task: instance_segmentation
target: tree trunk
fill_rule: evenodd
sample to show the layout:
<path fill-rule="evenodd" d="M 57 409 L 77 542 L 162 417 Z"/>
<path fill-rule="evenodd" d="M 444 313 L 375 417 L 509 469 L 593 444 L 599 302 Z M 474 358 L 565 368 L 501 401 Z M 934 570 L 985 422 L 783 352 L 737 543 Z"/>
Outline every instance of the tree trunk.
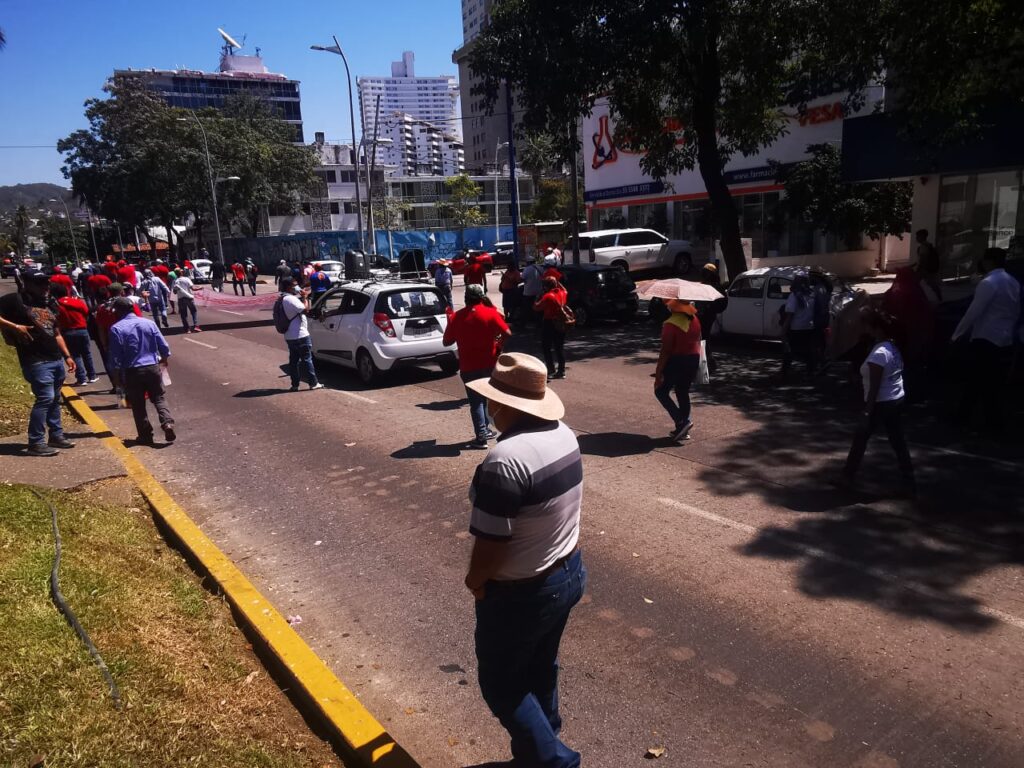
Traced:
<path fill-rule="evenodd" d="M 717 112 L 721 86 L 721 75 L 718 57 L 719 28 L 715 3 L 710 3 L 705 12 L 705 26 L 694 25 L 690 30 L 692 49 L 699 60 L 696 92 L 693 101 L 693 117 L 697 143 L 697 156 L 699 169 L 710 199 L 713 213 L 718 224 L 722 252 L 730 281 L 746 270 L 747 266 L 741 243 L 738 214 L 723 173 L 723 159 L 718 145 Z"/>
<path fill-rule="evenodd" d="M 176 259 L 179 253 L 178 246 L 175 240 L 175 232 L 171 223 L 170 220 L 165 218 L 162 223 L 168 236 L 169 253 L 170 257 Z"/>

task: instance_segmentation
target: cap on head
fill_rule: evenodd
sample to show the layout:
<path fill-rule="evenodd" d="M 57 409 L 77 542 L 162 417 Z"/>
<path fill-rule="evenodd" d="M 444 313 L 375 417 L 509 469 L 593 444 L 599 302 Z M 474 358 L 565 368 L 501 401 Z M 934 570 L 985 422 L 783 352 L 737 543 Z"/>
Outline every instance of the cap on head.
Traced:
<path fill-rule="evenodd" d="M 113 296 L 120 296 L 124 291 L 124 285 L 120 283 L 111 283 L 108 287 L 108 292 Z"/>
<path fill-rule="evenodd" d="M 482 285 L 476 284 L 471 284 L 466 286 L 465 295 L 467 299 L 480 300 L 484 298 L 486 294 Z"/>
<path fill-rule="evenodd" d="M 126 315 L 133 312 L 133 303 L 129 298 L 119 297 L 112 302 L 112 308 L 115 314 L 120 315 Z"/>

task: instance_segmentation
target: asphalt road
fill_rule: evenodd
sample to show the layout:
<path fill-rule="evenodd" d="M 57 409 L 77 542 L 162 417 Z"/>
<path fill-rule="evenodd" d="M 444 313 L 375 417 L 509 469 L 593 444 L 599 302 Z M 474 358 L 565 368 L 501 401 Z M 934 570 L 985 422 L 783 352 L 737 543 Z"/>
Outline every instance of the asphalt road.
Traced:
<path fill-rule="evenodd" d="M 584 753 L 584 765 L 611 768 L 640 764 L 648 747 L 668 748 L 660 763 L 681 766 L 847 766 L 861 768 L 1024 765 L 1024 598 L 1024 493 L 1017 456 L 1011 449 L 954 441 L 938 410 L 915 406 L 907 419 L 922 492 L 918 503 L 889 499 L 896 477 L 885 441 L 872 442 L 864 469 L 866 491 L 842 494 L 826 485 L 847 450 L 858 391 L 838 370 L 813 383 L 780 384 L 772 344 L 725 344 L 719 348 L 720 369 L 713 386 L 697 393 L 693 440 L 676 447 L 665 436 L 670 424 L 651 394 L 656 331 L 638 322 L 579 330 L 568 346 L 568 379 L 555 383 L 586 458 L 582 544 L 591 584 L 563 639 L 562 699 L 566 741 Z M 462 449 L 472 433 L 461 382 L 436 371 L 408 371 L 368 391 L 348 372 L 320 365 L 327 390 L 288 394 L 283 342 L 265 312 L 236 315 L 205 309 L 199 336 L 172 335 L 171 401 L 180 440 L 171 447 L 133 449 L 285 615 L 302 616 L 298 630 L 413 755 L 429 766 L 466 766 L 507 758 L 506 738 L 481 701 L 475 679 L 472 600 L 461 584 L 470 545 L 466 491 L 481 453 Z M 132 438 L 131 415 L 95 386 L 82 390 L 116 432 Z M 514 348 L 540 352 L 526 331 L 514 339 Z"/>

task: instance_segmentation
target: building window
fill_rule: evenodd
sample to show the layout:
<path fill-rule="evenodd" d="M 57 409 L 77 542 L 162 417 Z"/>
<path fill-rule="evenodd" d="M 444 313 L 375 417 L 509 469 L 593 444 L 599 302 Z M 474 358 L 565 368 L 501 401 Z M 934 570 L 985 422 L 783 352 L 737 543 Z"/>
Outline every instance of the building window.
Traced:
<path fill-rule="evenodd" d="M 357 211 L 356 204 L 353 202 L 344 202 L 344 210 L 345 214 L 355 214 Z"/>
<path fill-rule="evenodd" d="M 330 202 L 330 213 L 336 215 L 340 213 L 340 206 L 338 202 Z"/>

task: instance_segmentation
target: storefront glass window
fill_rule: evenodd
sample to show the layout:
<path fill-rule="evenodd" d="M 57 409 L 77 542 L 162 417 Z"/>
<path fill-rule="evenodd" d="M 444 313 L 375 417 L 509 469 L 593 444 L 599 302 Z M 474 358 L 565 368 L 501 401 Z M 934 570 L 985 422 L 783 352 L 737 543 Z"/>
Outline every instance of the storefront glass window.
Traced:
<path fill-rule="evenodd" d="M 989 247 L 1009 248 L 1011 240 L 1024 226 L 1024 201 L 1021 194 L 1022 170 L 943 177 L 940 188 L 938 225 L 934 237 L 946 273 L 961 273 L 973 271 L 985 249 Z"/>

